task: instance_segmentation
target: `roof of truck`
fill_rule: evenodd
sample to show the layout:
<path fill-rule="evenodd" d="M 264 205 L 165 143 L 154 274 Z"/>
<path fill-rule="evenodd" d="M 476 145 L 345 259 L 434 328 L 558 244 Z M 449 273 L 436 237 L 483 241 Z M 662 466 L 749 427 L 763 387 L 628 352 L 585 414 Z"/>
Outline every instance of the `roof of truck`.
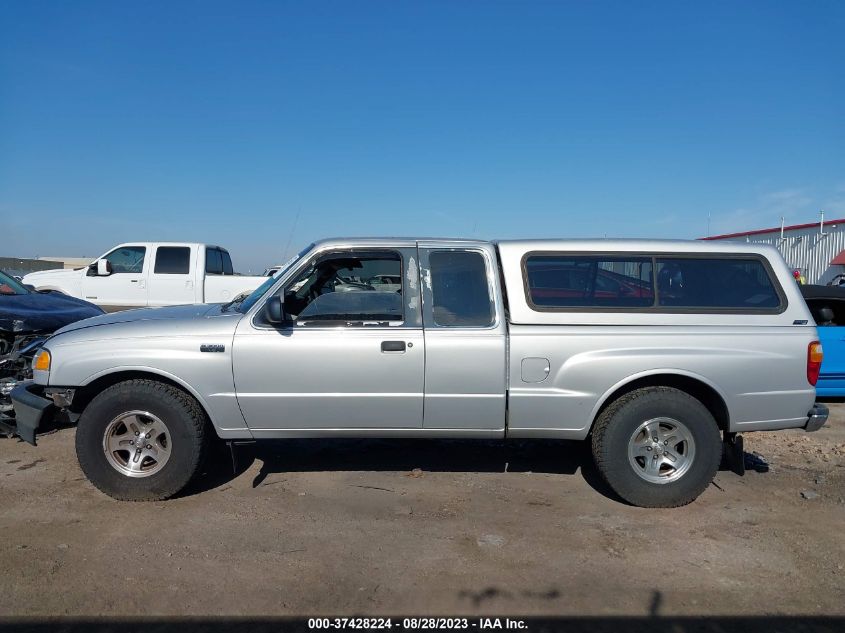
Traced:
<path fill-rule="evenodd" d="M 510 250 L 540 251 L 544 250 L 587 251 L 601 252 L 614 251 L 639 252 L 679 252 L 764 253 L 775 251 L 774 247 L 763 244 L 740 242 L 706 242 L 699 240 L 685 240 L 606 238 L 495 240 L 448 237 L 338 237 L 322 239 L 316 242 L 316 246 L 353 244 L 357 246 L 400 246 L 412 247 L 421 242 L 443 242 L 459 244 L 495 244 Z"/>
<path fill-rule="evenodd" d="M 338 237 L 321 239 L 315 242 L 314 246 L 319 247 L 327 245 L 342 245 L 349 244 L 371 246 L 406 246 L 410 247 L 415 246 L 419 242 L 433 242 L 468 243 L 477 244 L 482 243 L 489 244 L 490 241 L 477 239 L 433 237 L 419 237 L 397 236 L 395 237 Z"/>
<path fill-rule="evenodd" d="M 532 250 L 537 250 L 548 247 L 553 249 L 580 250 L 668 251 L 702 251 L 725 252 L 754 251 L 761 245 L 754 243 L 704 243 L 698 240 L 643 239 L 635 238 L 575 238 L 571 239 L 535 239 L 513 240 L 495 240 L 494 243 L 514 247 L 525 247 Z"/>

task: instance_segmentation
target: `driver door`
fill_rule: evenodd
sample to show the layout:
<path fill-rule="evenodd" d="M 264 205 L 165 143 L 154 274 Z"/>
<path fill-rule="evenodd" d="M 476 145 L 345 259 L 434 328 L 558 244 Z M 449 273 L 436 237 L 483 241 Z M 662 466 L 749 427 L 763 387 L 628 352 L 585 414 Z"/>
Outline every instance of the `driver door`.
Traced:
<path fill-rule="evenodd" d="M 424 345 L 415 247 L 389 249 L 345 250 L 318 253 L 290 277 L 282 292 L 286 293 L 285 309 L 290 321 L 274 327 L 265 321 L 261 306 L 253 317 L 243 319 L 237 328 L 233 348 L 233 367 L 237 398 L 247 423 L 256 437 L 278 437 L 287 434 L 304 435 L 321 430 L 349 430 L 418 429 L 422 427 L 424 391 Z M 386 273 L 402 277 L 402 288 L 388 293 L 368 281 Z"/>
<path fill-rule="evenodd" d="M 108 261 L 111 274 L 104 276 L 97 276 L 96 262 L 87 270 L 82 282 L 83 298 L 102 307 L 107 311 L 113 311 L 147 306 L 147 280 L 150 258 L 144 245 L 121 245 L 100 259 Z"/>

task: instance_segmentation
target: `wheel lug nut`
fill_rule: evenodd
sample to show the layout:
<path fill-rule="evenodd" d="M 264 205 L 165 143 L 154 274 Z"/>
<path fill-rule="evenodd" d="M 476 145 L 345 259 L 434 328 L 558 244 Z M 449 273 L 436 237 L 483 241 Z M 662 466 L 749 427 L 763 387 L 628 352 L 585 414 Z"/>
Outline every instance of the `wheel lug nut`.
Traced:
<path fill-rule="evenodd" d="M 668 445 L 668 441 L 664 441 L 664 445 Z"/>
<path fill-rule="evenodd" d="M 151 449 L 152 448 L 150 444 L 147 444 L 146 447 L 147 449 Z"/>
<path fill-rule="evenodd" d="M 649 446 L 648 448 L 647 446 L 647 451 L 651 451 L 652 449 L 653 448 Z"/>
<path fill-rule="evenodd" d="M 135 436 L 139 436 L 139 432 L 137 431 L 135 431 L 134 434 Z"/>

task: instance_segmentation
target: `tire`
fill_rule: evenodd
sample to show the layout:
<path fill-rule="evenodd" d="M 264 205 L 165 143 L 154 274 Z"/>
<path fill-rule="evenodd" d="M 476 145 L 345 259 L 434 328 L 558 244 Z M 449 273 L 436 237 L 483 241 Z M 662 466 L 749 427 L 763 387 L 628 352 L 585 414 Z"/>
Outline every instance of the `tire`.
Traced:
<path fill-rule="evenodd" d="M 79 419 L 76 437 L 76 451 L 81 468 L 91 483 L 101 491 L 115 499 L 127 501 L 150 501 L 167 499 L 181 491 L 198 471 L 206 454 L 208 441 L 207 418 L 199 405 L 192 397 L 176 387 L 153 380 L 137 379 L 118 383 L 104 390 L 89 403 Z"/>
<path fill-rule="evenodd" d="M 629 393 L 616 400 L 601 413 L 592 431 L 592 451 L 597 468 L 610 487 L 625 501 L 639 507 L 666 508 L 683 506 L 697 498 L 711 483 L 718 469 L 722 456 L 722 443 L 718 425 L 709 411 L 699 400 L 680 390 L 668 387 L 646 387 Z"/>

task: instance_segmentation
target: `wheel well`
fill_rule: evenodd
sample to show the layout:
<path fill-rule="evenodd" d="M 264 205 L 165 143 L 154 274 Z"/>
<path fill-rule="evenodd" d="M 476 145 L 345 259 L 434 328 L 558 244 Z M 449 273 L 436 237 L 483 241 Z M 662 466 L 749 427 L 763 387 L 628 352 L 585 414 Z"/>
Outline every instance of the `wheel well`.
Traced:
<path fill-rule="evenodd" d="M 85 386 L 76 389 L 70 410 L 74 413 L 81 414 L 93 398 L 104 390 L 115 384 L 129 380 L 138 379 L 152 380 L 173 386 L 183 392 L 196 401 L 198 405 L 205 415 L 207 420 L 211 420 L 208 413 L 203 405 L 188 391 L 178 382 L 158 374 L 141 371 L 123 371 L 108 374 L 97 379 Z"/>
<path fill-rule="evenodd" d="M 702 381 L 686 376 L 675 374 L 659 374 L 640 378 L 625 384 L 612 393 L 602 404 L 593 420 L 593 425 L 607 407 L 620 397 L 635 390 L 646 387 L 659 386 L 675 388 L 686 393 L 700 401 L 709 410 L 721 431 L 728 431 L 730 419 L 727 407 L 722 397 L 711 387 Z"/>

